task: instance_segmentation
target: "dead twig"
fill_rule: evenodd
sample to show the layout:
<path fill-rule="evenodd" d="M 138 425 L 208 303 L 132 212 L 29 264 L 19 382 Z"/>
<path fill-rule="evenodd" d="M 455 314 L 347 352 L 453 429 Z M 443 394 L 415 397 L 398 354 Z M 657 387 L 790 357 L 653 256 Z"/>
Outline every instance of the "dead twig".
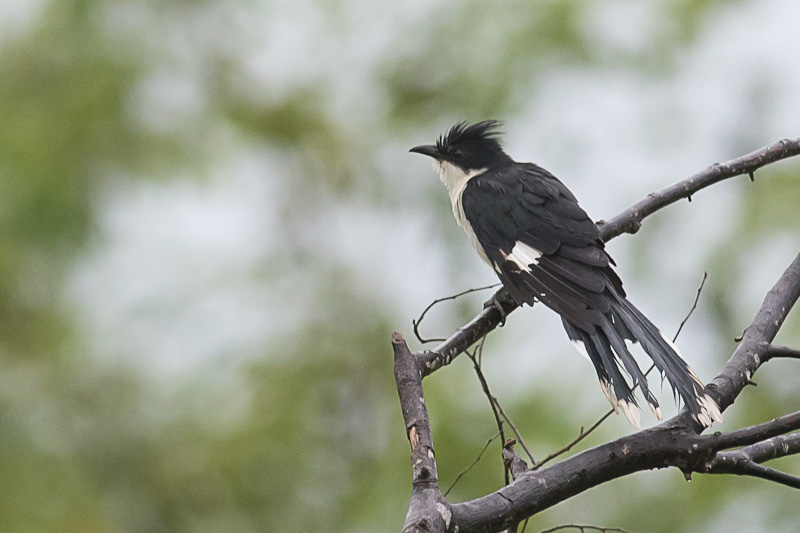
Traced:
<path fill-rule="evenodd" d="M 427 306 L 416 320 L 412 320 L 413 332 L 420 343 L 424 344 L 432 342 L 441 342 L 447 339 L 441 338 L 423 339 L 420 334 L 418 328 L 428 311 L 436 305 L 443 302 L 454 300 L 462 296 L 475 292 L 486 290 L 497 287 L 500 283 L 466 290 L 453 295 L 436 299 Z"/>

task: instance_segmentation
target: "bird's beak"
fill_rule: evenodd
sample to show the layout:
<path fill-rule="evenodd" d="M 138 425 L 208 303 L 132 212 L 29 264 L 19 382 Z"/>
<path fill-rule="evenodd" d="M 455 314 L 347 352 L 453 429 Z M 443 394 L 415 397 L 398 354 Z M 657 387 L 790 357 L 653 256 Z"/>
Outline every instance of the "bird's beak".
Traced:
<path fill-rule="evenodd" d="M 415 153 L 418 153 L 438 159 L 440 155 L 435 145 L 421 145 L 412 148 L 408 151 Z"/>

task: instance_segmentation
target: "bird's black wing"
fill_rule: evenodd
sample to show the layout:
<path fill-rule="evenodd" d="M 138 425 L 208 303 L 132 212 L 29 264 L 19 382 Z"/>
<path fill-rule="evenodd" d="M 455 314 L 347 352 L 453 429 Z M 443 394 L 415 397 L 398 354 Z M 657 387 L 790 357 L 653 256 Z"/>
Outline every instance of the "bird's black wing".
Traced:
<path fill-rule="evenodd" d="M 464 214 L 490 262 L 513 297 L 520 303 L 533 304 L 534 300 L 542 301 L 573 324 L 587 331 L 593 331 L 609 308 L 606 290 L 611 289 L 623 297 L 622 283 L 610 267 L 613 262 L 605 251 L 597 227 L 577 202 L 573 194 L 553 175 L 534 164 L 514 164 L 507 167 L 479 175 L 468 181 L 461 198 Z"/>
<path fill-rule="evenodd" d="M 625 341 L 639 342 L 677 394 L 681 396 L 694 418 L 707 427 L 715 420 L 723 421 L 718 406 L 695 373 L 685 362 L 669 339 L 626 299 L 621 282 L 611 266 L 613 262 L 605 250 L 597 228 L 567 188 L 547 171 L 534 164 L 513 164 L 475 176 L 467 182 L 460 198 L 464 216 L 484 253 L 506 287 L 517 302 L 532 304 L 537 299 L 560 314 L 568 335 L 578 349 L 592 361 L 603 389 L 614 409 L 621 409 L 635 426 L 640 422 L 632 389 L 639 385 L 649 405 L 660 419 L 658 403 L 648 387 L 647 379 L 628 350 Z M 629 385 L 622 373 L 624 369 L 633 382 Z"/>

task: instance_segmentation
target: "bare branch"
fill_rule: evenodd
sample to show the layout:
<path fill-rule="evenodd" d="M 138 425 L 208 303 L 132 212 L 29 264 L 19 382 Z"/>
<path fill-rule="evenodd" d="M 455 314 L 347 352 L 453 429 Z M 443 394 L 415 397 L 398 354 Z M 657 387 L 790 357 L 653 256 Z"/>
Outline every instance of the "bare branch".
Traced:
<path fill-rule="evenodd" d="M 773 437 L 795 430 L 800 429 L 800 411 L 776 418 L 768 422 L 729 432 L 701 437 L 705 439 L 716 439 L 715 447 L 720 450 L 735 447 L 752 445 Z"/>
<path fill-rule="evenodd" d="M 696 296 L 694 300 L 693 304 L 685 318 L 681 322 L 672 340 L 674 344 L 677 340 L 684 326 L 688 321 L 696 309 L 703 289 L 708 276 L 707 272 L 704 272 L 702 280 L 700 285 L 697 290 Z"/>
<path fill-rule="evenodd" d="M 778 346 L 771 344 L 765 344 L 761 352 L 762 363 L 770 360 L 774 358 L 783 358 L 800 359 L 800 350 L 784 346 Z"/>
<path fill-rule="evenodd" d="M 410 352 L 405 341 L 400 333 L 396 332 L 391 336 L 394 353 L 394 372 L 403 416 L 412 453 L 412 495 L 403 530 L 404 533 L 432 531 L 446 531 L 450 526 L 451 514 L 447 500 L 442 496 L 438 483 L 438 475 L 429 420 L 422 387 L 422 370 L 420 366 L 420 358 Z"/>
<path fill-rule="evenodd" d="M 762 362 L 759 355 L 760 347 L 766 343 L 771 343 L 782 325 L 787 315 L 800 295 L 800 255 L 798 255 L 767 295 L 753 322 L 745 330 L 741 341 L 719 375 L 708 385 L 709 389 L 717 392 L 717 403 L 723 410 L 731 404 L 749 381 Z M 689 421 L 689 416 L 685 414 L 684 419 Z"/>
<path fill-rule="evenodd" d="M 787 435 L 780 435 L 734 451 L 717 453 L 713 463 L 707 473 L 722 474 L 732 474 L 752 476 L 764 479 L 800 489 L 800 477 L 790 475 L 762 465 L 760 463 L 776 458 L 800 453 L 800 433 L 794 433 Z"/>
<path fill-rule="evenodd" d="M 526 462 L 522 459 L 519 456 L 513 448 L 516 443 L 515 439 L 510 439 L 505 443 L 502 454 L 504 463 L 509 471 L 511 472 L 513 478 L 516 479 L 529 470 Z"/>
<path fill-rule="evenodd" d="M 566 524 L 558 526 L 539 532 L 542 533 L 552 533 L 557 531 L 561 531 L 569 529 L 574 529 L 578 530 L 582 533 L 589 531 L 594 531 L 602 533 L 628 533 L 627 531 L 619 528 L 612 528 L 589 525 L 575 524 Z"/>
<path fill-rule="evenodd" d="M 446 340 L 442 338 L 424 339 L 419 335 L 419 326 L 429 310 L 439 303 L 454 300 L 462 296 L 472 293 L 498 287 L 500 283 L 490 285 L 466 290 L 456 294 L 440 298 L 434 300 L 425 308 L 417 319 L 412 321 L 413 332 L 420 343 L 425 344 L 431 342 L 440 342 Z"/>
<path fill-rule="evenodd" d="M 800 489 L 800 477 L 790 475 L 775 469 L 750 461 L 745 460 L 738 463 L 736 469 L 731 470 L 731 473 L 756 477 L 781 484 L 794 488 Z"/>
<path fill-rule="evenodd" d="M 741 175 L 752 175 L 755 171 L 765 165 L 800 154 L 800 138 L 782 140 L 741 157 L 713 165 L 689 178 L 651 194 L 608 221 L 598 221 L 602 239 L 607 241 L 623 233 L 636 233 L 640 228 L 644 218 L 663 208 L 684 198 L 689 199 L 697 192 L 720 181 Z"/>
<path fill-rule="evenodd" d="M 453 359 L 499 325 L 502 319 L 501 313 L 493 306 L 485 308 L 474 318 L 444 342 L 435 348 L 433 352 L 425 352 L 425 359 L 426 371 L 424 375 L 428 375 L 438 369 L 451 363 Z M 493 296 L 501 306 L 506 316 L 519 306 L 503 287 Z"/>
<path fill-rule="evenodd" d="M 769 460 L 800 453 L 800 431 L 786 435 L 780 435 L 764 441 L 742 448 L 737 452 L 745 453 L 755 462 L 762 463 Z M 729 453 L 737 453 L 735 452 L 721 452 L 718 456 L 724 456 Z"/>
<path fill-rule="evenodd" d="M 446 497 L 460 480 L 467 473 L 479 462 L 483 455 L 494 440 L 495 440 L 502 435 L 499 433 L 489 439 L 479 453 L 473 462 L 468 465 L 464 470 L 460 472 L 452 483 L 444 493 L 444 497 Z"/>

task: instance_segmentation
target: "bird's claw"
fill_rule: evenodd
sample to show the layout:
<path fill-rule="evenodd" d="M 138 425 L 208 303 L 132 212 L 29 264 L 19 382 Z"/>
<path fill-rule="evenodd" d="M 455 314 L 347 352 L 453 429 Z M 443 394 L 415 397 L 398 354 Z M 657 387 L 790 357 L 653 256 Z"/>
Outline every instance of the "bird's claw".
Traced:
<path fill-rule="evenodd" d="M 493 308 L 497 310 L 500 315 L 500 319 L 499 326 L 502 327 L 505 325 L 507 313 L 505 311 L 500 301 L 496 298 L 496 294 L 484 303 L 484 309 Z"/>

